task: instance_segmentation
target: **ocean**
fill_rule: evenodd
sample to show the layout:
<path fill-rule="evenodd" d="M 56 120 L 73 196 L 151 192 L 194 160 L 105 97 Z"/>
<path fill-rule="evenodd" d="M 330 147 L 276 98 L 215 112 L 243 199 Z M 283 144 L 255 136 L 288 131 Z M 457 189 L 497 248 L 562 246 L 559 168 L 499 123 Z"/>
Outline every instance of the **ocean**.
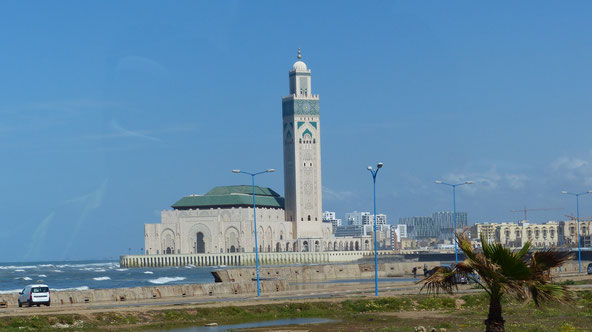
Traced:
<path fill-rule="evenodd" d="M 47 284 L 51 290 L 81 290 L 166 285 L 202 283 L 213 283 L 214 279 L 211 273 L 214 267 L 193 267 L 195 266 L 160 268 L 143 268 L 121 269 L 118 261 L 60 261 L 58 262 L 0 263 L 0 294 L 11 293 L 17 293 L 29 284 L 36 283 Z"/>

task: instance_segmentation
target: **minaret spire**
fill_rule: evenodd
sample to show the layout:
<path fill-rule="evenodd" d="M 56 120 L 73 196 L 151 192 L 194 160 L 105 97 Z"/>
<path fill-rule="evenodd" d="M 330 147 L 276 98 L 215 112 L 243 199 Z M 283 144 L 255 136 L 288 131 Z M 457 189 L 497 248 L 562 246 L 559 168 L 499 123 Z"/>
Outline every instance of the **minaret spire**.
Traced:
<path fill-rule="evenodd" d="M 300 59 L 302 58 L 301 51 L 300 47 L 299 49 L 298 47 L 298 53 L 297 58 Z"/>

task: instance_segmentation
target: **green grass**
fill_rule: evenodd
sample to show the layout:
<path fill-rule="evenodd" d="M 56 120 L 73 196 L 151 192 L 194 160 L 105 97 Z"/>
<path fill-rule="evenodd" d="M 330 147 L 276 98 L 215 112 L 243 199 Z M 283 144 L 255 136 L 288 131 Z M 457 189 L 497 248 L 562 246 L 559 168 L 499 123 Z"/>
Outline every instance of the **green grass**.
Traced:
<path fill-rule="evenodd" d="M 92 313 L 87 316 L 64 314 L 0 318 L 0 330 L 15 331 L 31 330 L 35 331 L 58 330 L 103 330 L 161 328 L 167 328 L 181 326 L 197 326 L 212 322 L 227 324 L 301 317 L 317 317 L 339 319 L 340 323 L 311 326 L 306 327 L 312 331 L 340 331 L 345 330 L 368 331 L 413 331 L 413 327 L 420 325 L 427 327 L 445 328 L 450 331 L 483 331 L 483 321 L 487 315 L 489 301 L 485 293 L 453 297 L 444 295 L 436 296 L 419 295 L 409 296 L 352 299 L 332 302 L 310 302 L 271 304 L 243 306 L 210 307 L 198 306 L 180 309 L 155 310 L 142 313 L 132 312 L 112 312 Z M 589 331 L 592 326 L 592 291 L 577 291 L 573 302 L 568 305 L 551 305 L 540 309 L 531 304 L 526 304 L 508 300 L 503 303 L 504 316 L 507 332 L 542 332 Z M 418 312 L 414 315 L 398 316 L 400 312 Z M 457 309 L 457 299 L 463 304 Z M 70 328 L 60 329 L 66 323 Z M 432 316 L 427 312 L 437 310 Z"/>

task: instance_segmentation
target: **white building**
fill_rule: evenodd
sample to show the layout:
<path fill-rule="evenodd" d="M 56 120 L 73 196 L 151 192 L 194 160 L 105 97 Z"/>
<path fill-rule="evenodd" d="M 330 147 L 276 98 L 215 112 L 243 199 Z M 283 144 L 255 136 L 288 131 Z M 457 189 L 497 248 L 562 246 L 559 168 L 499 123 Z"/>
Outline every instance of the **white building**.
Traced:
<path fill-rule="evenodd" d="M 363 225 L 363 220 L 365 216 L 369 216 L 371 214 L 368 212 L 363 212 L 353 211 L 355 212 L 346 213 L 346 220 L 348 225 L 357 225 L 355 226 Z"/>
<path fill-rule="evenodd" d="M 326 212 L 323 212 L 323 222 L 331 222 L 333 226 L 333 227 L 337 227 L 342 226 L 342 220 L 338 218 L 336 218 L 336 216 L 335 212 L 328 211 L 324 211 Z"/>
<path fill-rule="evenodd" d="M 311 72 L 301 58 L 299 50 L 298 59 L 289 73 L 289 95 L 282 98 L 282 122 L 283 138 L 285 199 L 270 188 L 256 187 L 254 198 L 251 185 L 216 187 L 204 195 L 188 195 L 172 205 L 172 210 L 161 211 L 161 223 L 145 224 L 145 246 L 147 254 L 252 252 L 256 245 L 260 251 L 302 251 L 353 250 L 362 248 L 365 240 L 361 237 L 336 240 L 332 234 L 332 224 L 323 223 L 322 205 L 321 152 L 321 130 L 319 112 L 319 96 L 312 94 Z M 253 199 L 257 201 L 257 244 L 255 244 L 255 234 L 253 210 Z M 237 175 L 237 180 L 247 180 L 243 175 Z"/>
<path fill-rule="evenodd" d="M 407 232 L 407 225 L 403 224 L 397 224 L 395 230 L 396 236 L 397 234 L 397 239 L 399 239 L 406 238 L 408 237 Z"/>

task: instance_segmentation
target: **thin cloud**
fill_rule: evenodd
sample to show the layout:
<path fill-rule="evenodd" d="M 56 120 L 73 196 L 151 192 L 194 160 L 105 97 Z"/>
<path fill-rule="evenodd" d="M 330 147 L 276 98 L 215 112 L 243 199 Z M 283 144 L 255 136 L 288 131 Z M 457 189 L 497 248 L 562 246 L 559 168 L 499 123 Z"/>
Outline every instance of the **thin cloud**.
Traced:
<path fill-rule="evenodd" d="M 326 200 L 342 201 L 350 199 L 356 196 L 355 195 L 352 191 L 336 191 L 331 189 L 327 187 L 323 187 L 323 198 L 328 199 Z"/>
<path fill-rule="evenodd" d="M 42 220 L 33 232 L 30 238 L 28 239 L 29 245 L 27 252 L 24 256 L 24 260 L 30 259 L 33 255 L 38 253 L 41 246 L 45 245 L 46 234 L 53 219 L 54 219 L 55 213 L 56 212 L 52 212 Z"/>
<path fill-rule="evenodd" d="M 189 124 L 155 130 L 142 131 L 138 130 L 132 130 L 122 127 L 117 121 L 113 120 L 110 124 L 110 128 L 112 131 L 107 133 L 85 136 L 84 139 L 100 140 L 107 139 L 130 138 L 134 138 L 151 141 L 162 142 L 164 141 L 160 138 L 155 136 L 156 135 L 172 133 L 189 132 L 195 130 L 195 125 Z"/>
<path fill-rule="evenodd" d="M 87 194 L 83 195 L 67 200 L 66 203 L 80 203 L 84 204 L 81 214 L 75 225 L 68 242 L 65 246 L 63 251 L 62 258 L 66 256 L 69 252 L 75 240 L 79 239 L 78 234 L 82 226 L 86 221 L 91 213 L 95 210 L 101 206 L 107 190 L 108 179 L 106 178 L 95 190 Z"/>
<path fill-rule="evenodd" d="M 445 182 L 454 183 L 460 183 L 468 181 L 472 181 L 475 185 L 467 186 L 464 190 L 473 194 L 480 190 L 491 191 L 501 189 L 509 189 L 518 190 L 524 188 L 529 179 L 527 175 L 520 173 L 514 173 L 506 171 L 501 171 L 494 165 L 486 171 L 474 171 L 463 173 L 451 173 L 445 176 L 444 177 Z"/>

